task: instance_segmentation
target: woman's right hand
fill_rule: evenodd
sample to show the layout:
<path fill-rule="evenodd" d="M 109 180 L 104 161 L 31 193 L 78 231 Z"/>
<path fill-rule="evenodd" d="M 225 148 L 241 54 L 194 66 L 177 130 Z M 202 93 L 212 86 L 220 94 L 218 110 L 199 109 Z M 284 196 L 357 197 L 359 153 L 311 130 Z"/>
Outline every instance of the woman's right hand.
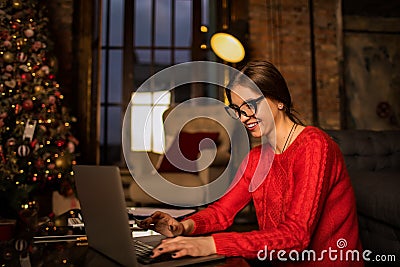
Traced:
<path fill-rule="evenodd" d="M 155 231 L 165 236 L 170 237 L 180 236 L 180 235 L 184 234 L 185 230 L 185 229 L 182 223 L 178 222 L 178 221 L 168 214 L 160 211 L 157 211 L 154 213 L 149 217 L 143 220 L 138 223 L 138 226 L 145 229 L 150 229 Z"/>

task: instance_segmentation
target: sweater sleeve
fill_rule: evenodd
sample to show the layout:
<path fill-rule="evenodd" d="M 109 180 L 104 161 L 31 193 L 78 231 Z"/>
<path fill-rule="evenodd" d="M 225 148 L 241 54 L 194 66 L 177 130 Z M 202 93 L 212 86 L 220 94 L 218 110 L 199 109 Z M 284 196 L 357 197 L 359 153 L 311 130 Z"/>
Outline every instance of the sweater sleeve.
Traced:
<path fill-rule="evenodd" d="M 226 194 L 217 201 L 210 205 L 206 208 L 186 218 L 187 219 L 192 219 L 195 224 L 191 235 L 197 235 L 206 233 L 222 231 L 232 225 L 235 215 L 249 203 L 251 196 L 248 189 L 249 187 L 249 181 L 246 169 L 250 168 L 248 162 L 250 153 L 241 163 L 230 188 L 228 189 Z"/>
<path fill-rule="evenodd" d="M 311 237 L 318 221 L 329 187 L 330 173 L 328 165 L 334 163 L 328 161 L 329 147 L 328 141 L 320 136 L 316 136 L 311 136 L 301 145 L 302 149 L 296 150 L 295 161 L 291 169 L 286 170 L 287 173 L 292 172 L 294 177 L 293 181 L 294 191 L 287 210 L 281 223 L 273 228 L 242 233 L 216 233 L 212 235 L 217 249 L 217 253 L 229 256 L 241 256 L 249 258 L 256 258 L 258 252 L 267 246 L 268 251 L 275 250 L 284 250 L 288 252 L 292 250 L 302 251 L 309 245 Z"/>

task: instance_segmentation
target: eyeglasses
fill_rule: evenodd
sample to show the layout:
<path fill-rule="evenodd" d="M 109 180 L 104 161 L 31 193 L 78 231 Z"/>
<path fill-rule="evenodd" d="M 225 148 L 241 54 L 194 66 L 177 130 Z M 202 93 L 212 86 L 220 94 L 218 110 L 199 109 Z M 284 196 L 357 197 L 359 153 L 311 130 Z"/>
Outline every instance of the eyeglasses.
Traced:
<path fill-rule="evenodd" d="M 257 103 L 266 97 L 262 96 L 261 96 L 258 98 L 249 100 L 245 102 L 239 106 L 234 104 L 230 104 L 230 105 L 225 107 L 226 112 L 233 118 L 236 119 L 240 119 L 242 115 L 249 118 L 254 117 L 257 112 Z"/>

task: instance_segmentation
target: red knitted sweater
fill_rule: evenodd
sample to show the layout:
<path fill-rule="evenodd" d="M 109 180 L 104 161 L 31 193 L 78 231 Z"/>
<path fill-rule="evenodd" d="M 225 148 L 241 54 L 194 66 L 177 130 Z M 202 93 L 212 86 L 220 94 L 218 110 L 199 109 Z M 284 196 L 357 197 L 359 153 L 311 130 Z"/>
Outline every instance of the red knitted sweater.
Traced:
<path fill-rule="evenodd" d="M 248 165 L 243 161 L 236 176 L 237 182 L 221 199 L 190 217 L 196 223 L 192 235 L 196 235 L 213 232 L 217 253 L 229 256 L 239 256 L 250 258 L 265 257 L 280 265 L 330 266 L 363 266 L 363 261 L 356 262 L 352 260 L 352 253 L 345 254 L 347 250 L 358 250 L 360 259 L 362 259 L 361 245 L 358 234 L 358 226 L 354 194 L 341 152 L 336 143 L 324 132 L 314 127 L 308 126 L 303 130 L 289 147 L 281 154 L 275 154 L 270 170 L 266 178 L 255 191 L 249 193 L 249 186 L 262 149 L 258 147 L 251 150 L 247 157 Z M 252 200 L 253 200 L 258 220 L 259 230 L 241 233 L 233 232 L 220 232 L 231 225 L 236 214 Z M 303 253 L 310 250 L 315 251 L 315 261 L 306 261 L 314 257 L 312 253 Z M 291 261 L 292 257 L 301 261 Z"/>

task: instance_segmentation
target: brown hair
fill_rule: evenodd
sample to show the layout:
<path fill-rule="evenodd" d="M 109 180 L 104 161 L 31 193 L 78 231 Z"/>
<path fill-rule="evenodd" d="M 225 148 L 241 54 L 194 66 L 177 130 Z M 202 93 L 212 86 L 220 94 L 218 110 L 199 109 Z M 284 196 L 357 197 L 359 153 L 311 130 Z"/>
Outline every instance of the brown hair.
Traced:
<path fill-rule="evenodd" d="M 288 87 L 284 78 L 277 68 L 271 63 L 267 61 L 253 61 L 248 63 L 240 70 L 240 74 L 237 74 L 230 82 L 228 86 L 225 90 L 228 100 L 231 104 L 231 98 L 230 91 L 235 85 L 239 85 L 251 88 L 254 88 L 254 85 L 250 85 L 251 81 L 256 85 L 265 97 L 281 102 L 284 106 L 285 113 L 289 118 L 292 121 L 301 125 L 304 125 L 302 121 L 295 115 L 296 111 L 293 109 L 293 105 Z M 252 79 L 250 82 L 248 78 Z"/>

